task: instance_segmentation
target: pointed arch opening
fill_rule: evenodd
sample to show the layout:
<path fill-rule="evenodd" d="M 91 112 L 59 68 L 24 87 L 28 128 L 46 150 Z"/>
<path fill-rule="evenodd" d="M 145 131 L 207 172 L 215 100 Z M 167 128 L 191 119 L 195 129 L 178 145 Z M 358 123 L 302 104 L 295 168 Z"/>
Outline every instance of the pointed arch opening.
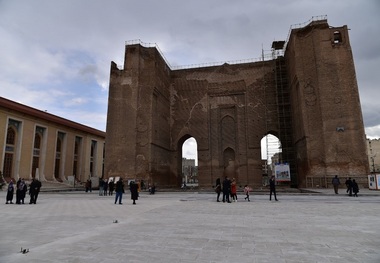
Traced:
<path fill-rule="evenodd" d="M 261 139 L 261 156 L 263 173 L 263 183 L 265 184 L 269 181 L 267 177 L 274 175 L 274 164 L 282 162 L 282 151 L 281 142 L 277 136 L 271 133 L 269 133 Z"/>
<path fill-rule="evenodd" d="M 190 188 L 198 187 L 198 157 L 197 142 L 195 138 L 189 135 L 184 136 L 180 143 L 179 147 L 180 151 L 179 151 L 181 156 L 180 161 L 181 159 L 180 167 L 181 187 L 185 189 Z"/>

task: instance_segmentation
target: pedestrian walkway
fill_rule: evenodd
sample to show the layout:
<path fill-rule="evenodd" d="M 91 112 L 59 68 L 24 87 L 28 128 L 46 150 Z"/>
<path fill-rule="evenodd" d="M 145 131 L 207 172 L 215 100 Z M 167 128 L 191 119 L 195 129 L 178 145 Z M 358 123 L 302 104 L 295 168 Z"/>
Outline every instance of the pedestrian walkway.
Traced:
<path fill-rule="evenodd" d="M 124 195 L 122 205 L 114 204 L 114 196 L 99 196 L 97 190 L 87 194 L 83 191 L 57 192 L 53 193 L 41 192 L 36 205 L 5 205 L 5 191 L 0 191 L 0 197 L 4 202 L 0 210 L 0 263 L 34 263 L 71 262 L 84 263 L 153 262 L 157 263 L 180 262 L 186 263 L 235 262 L 243 263 L 248 262 L 294 263 L 299 262 L 349 262 L 380 263 L 380 195 L 362 194 L 358 198 L 345 196 L 342 188 L 342 194 L 334 195 L 330 193 L 304 194 L 278 193 L 279 202 L 270 202 L 268 194 L 262 193 L 251 196 L 251 202 L 246 202 L 243 195 L 239 195 L 238 203 L 217 203 L 214 193 L 182 192 L 158 192 L 155 196 L 142 192 L 136 206 L 132 205 L 129 194 Z"/>

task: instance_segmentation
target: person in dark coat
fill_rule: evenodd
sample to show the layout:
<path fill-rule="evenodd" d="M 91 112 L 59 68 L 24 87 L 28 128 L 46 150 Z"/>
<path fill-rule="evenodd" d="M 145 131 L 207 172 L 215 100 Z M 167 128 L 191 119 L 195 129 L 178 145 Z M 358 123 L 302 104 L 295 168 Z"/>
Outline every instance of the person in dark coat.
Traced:
<path fill-rule="evenodd" d="M 153 185 L 149 186 L 149 191 L 150 195 L 154 195 L 156 190 L 155 184 L 151 184 Z"/>
<path fill-rule="evenodd" d="M 21 193 L 23 189 L 23 186 L 20 187 L 22 181 L 20 177 L 16 183 L 16 204 L 21 204 L 20 199 L 21 201 Z"/>
<path fill-rule="evenodd" d="M 103 196 L 104 190 L 104 182 L 102 178 L 99 178 L 99 196 Z"/>
<path fill-rule="evenodd" d="M 350 177 L 345 181 L 345 184 L 347 188 L 346 193 L 348 193 L 350 197 L 351 195 L 352 197 L 352 181 Z"/>
<path fill-rule="evenodd" d="M 109 180 L 105 179 L 103 185 L 103 196 L 107 196 L 108 190 L 108 181 Z"/>
<path fill-rule="evenodd" d="M 114 181 L 112 180 L 110 180 L 109 185 L 109 196 L 112 196 L 113 195 L 114 187 Z"/>
<path fill-rule="evenodd" d="M 29 204 L 36 204 L 36 203 L 41 186 L 41 182 L 38 180 L 34 178 L 33 180 L 32 178 L 32 183 L 30 184 L 29 193 L 30 197 L 30 201 Z"/>
<path fill-rule="evenodd" d="M 89 178 L 86 182 L 85 186 L 86 188 L 86 192 L 90 191 L 91 193 L 92 191 L 92 182 Z"/>
<path fill-rule="evenodd" d="M 352 187 L 353 195 L 354 197 L 358 197 L 357 193 L 359 192 L 359 188 L 357 183 L 356 182 L 354 178 L 352 181 Z"/>
<path fill-rule="evenodd" d="M 337 175 L 335 175 L 335 176 L 332 180 L 332 186 L 333 184 L 335 194 L 338 194 L 339 184 L 340 186 L 340 181 Z"/>
<path fill-rule="evenodd" d="M 131 181 L 130 184 L 131 200 L 133 200 L 133 205 L 136 205 L 136 200 L 138 200 L 138 184 L 133 181 Z"/>
<path fill-rule="evenodd" d="M 273 193 L 275 200 L 275 201 L 279 201 L 278 200 L 276 196 L 276 185 L 275 178 L 273 175 L 270 179 L 270 200 L 271 202 L 272 194 Z"/>
<path fill-rule="evenodd" d="M 17 183 L 16 198 L 16 204 L 24 204 L 24 200 L 26 195 L 27 190 L 27 186 L 24 180 L 25 179 L 19 179 Z"/>
<path fill-rule="evenodd" d="M 122 198 L 124 191 L 124 184 L 122 179 L 121 177 L 117 183 L 116 182 L 116 186 L 115 193 L 116 191 L 115 200 L 115 204 L 116 204 L 118 200 L 120 205 L 121 203 L 122 205 Z"/>
<path fill-rule="evenodd" d="M 219 197 L 220 199 L 221 189 L 221 182 L 220 178 L 217 178 L 216 182 L 215 191 L 217 194 L 217 202 L 220 202 Z"/>
<path fill-rule="evenodd" d="M 227 201 L 229 203 L 231 203 L 229 196 L 230 196 L 231 190 L 231 182 L 227 176 L 226 176 L 223 182 L 223 200 L 222 198 L 223 203 Z"/>
<path fill-rule="evenodd" d="M 7 190 L 6 203 L 7 205 L 9 201 L 10 204 L 13 204 L 14 187 L 14 184 L 12 180 L 11 180 L 9 184 Z"/>

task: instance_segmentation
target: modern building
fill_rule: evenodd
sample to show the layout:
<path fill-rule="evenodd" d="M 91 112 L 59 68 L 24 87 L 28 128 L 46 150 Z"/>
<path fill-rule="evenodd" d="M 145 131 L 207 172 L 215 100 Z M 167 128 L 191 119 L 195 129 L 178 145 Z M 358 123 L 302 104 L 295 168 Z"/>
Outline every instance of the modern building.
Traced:
<path fill-rule="evenodd" d="M 27 180 L 36 178 L 42 181 L 70 182 L 78 181 L 82 182 L 91 179 L 97 185 L 99 178 L 103 177 L 103 166 L 104 152 L 105 132 L 71 121 L 37 109 L 0 97 L 0 159 L 1 157 L 0 169 L 2 176 L 5 181 L 16 180 L 23 178 Z"/>

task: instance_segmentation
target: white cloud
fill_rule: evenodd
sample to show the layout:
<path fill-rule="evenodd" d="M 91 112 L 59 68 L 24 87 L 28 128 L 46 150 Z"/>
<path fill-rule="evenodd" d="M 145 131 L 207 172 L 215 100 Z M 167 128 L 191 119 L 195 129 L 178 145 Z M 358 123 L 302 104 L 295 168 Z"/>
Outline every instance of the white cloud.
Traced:
<path fill-rule="evenodd" d="M 21 0 L 19 1 L 0 1 L 0 90 L 1 96 L 52 112 L 71 112 L 67 116 L 74 116 L 74 121 L 80 121 L 80 115 L 93 114 L 106 116 L 107 93 L 109 81 L 110 62 L 115 61 L 118 65 L 123 65 L 125 41 L 139 39 L 145 42 L 157 43 L 171 65 L 181 65 L 240 60 L 260 57 L 262 48 L 269 51 L 272 40 L 286 40 L 291 25 L 308 21 L 313 16 L 327 14 L 330 26 L 341 26 L 347 24 L 350 29 L 350 39 L 356 66 L 356 70 L 367 134 L 380 138 L 380 130 L 372 128 L 380 125 L 380 105 L 377 101 L 377 87 L 380 82 L 380 76 L 376 70 L 380 64 L 380 36 L 377 31 L 380 23 L 380 2 L 376 0 L 359 1 L 355 0 L 318 1 L 310 0 L 285 0 L 280 3 L 276 0 L 241 0 L 237 2 L 226 0 L 191 1 L 157 0 L 117 0 L 109 1 L 101 0 L 33 1 Z M 105 118 L 100 118 L 104 122 L 100 124 L 98 118 L 87 118 L 88 126 L 105 127 Z"/>
<path fill-rule="evenodd" d="M 380 137 L 379 138 L 380 130 L 380 125 L 378 125 L 371 127 L 367 127 L 365 128 L 366 136 L 367 138 L 372 139 L 379 139 Z"/>

